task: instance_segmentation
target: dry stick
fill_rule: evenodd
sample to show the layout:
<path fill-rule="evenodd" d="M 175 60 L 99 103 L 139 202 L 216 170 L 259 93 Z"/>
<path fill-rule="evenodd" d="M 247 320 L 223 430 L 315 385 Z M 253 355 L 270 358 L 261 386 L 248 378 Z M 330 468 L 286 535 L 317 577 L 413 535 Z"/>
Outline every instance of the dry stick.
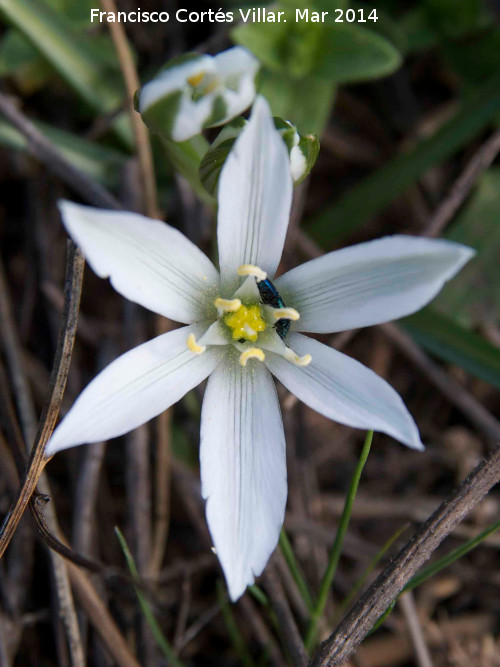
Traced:
<path fill-rule="evenodd" d="M 0 558 L 2 557 L 9 542 L 25 510 L 36 487 L 45 465 L 44 454 L 45 447 L 55 425 L 66 383 L 76 330 L 76 325 L 80 299 L 84 262 L 82 255 L 73 243 L 69 241 L 65 294 L 65 307 L 63 317 L 63 322 L 57 348 L 50 384 L 49 395 L 44 407 L 30 456 L 29 462 L 17 496 L 13 502 L 0 530 Z M 5 294 L 5 285 L 1 284 L 0 293 L 2 297 L 0 301 L 0 317 L 5 323 L 11 319 L 6 311 Z M 0 283 L 4 281 L 0 272 Z"/>
<path fill-rule="evenodd" d="M 305 667 L 308 661 L 303 641 L 290 608 L 276 570 L 272 562 L 266 568 L 261 578 L 263 585 L 269 596 L 274 611 L 277 617 L 285 646 L 289 654 L 294 667 Z"/>
<path fill-rule="evenodd" d="M 453 405 L 459 408 L 466 417 L 488 438 L 496 443 L 500 442 L 500 422 L 477 401 L 470 393 L 457 383 L 452 381 L 445 372 L 440 369 L 412 340 L 395 325 L 387 323 L 379 326 L 381 329 L 400 350 L 416 365 Z"/>
<path fill-rule="evenodd" d="M 116 662 L 121 667 L 139 667 L 139 664 L 133 656 L 117 626 L 95 589 L 83 572 L 70 562 L 68 568 L 69 574 L 75 593 L 87 616 L 106 647 Z"/>
<path fill-rule="evenodd" d="M 113 209 L 121 209 L 119 202 L 104 188 L 90 179 L 67 161 L 53 145 L 44 136 L 23 113 L 19 111 L 13 102 L 4 94 L 0 92 L 0 111 L 25 137 L 28 141 L 28 151 L 58 177 L 85 200 L 97 206 Z"/>
<path fill-rule="evenodd" d="M 323 667 L 342 664 L 346 661 L 376 622 L 412 577 L 430 557 L 440 544 L 475 506 L 481 501 L 494 485 L 500 481 L 500 447 L 498 447 L 488 459 L 480 463 L 473 472 L 462 484 L 431 516 L 419 529 L 370 587 L 335 631 L 321 646 L 310 663 L 311 667 Z"/>
<path fill-rule="evenodd" d="M 108 22 L 110 32 L 116 51 L 125 85 L 127 93 L 130 116 L 137 146 L 142 186 L 143 198 L 146 214 L 153 218 L 160 218 L 158 207 L 158 198 L 156 186 L 153 158 L 148 132 L 140 115 L 133 109 L 133 101 L 135 93 L 140 87 L 140 82 L 123 25 L 116 22 Z M 114 0 L 100 0 L 104 11 L 117 15 L 117 10 Z"/>
<path fill-rule="evenodd" d="M 281 667 L 284 663 L 284 659 L 276 642 L 268 626 L 261 617 L 250 595 L 243 595 L 238 602 L 238 606 L 245 617 L 246 622 L 255 636 L 260 646 L 261 650 L 267 657 L 270 667 Z"/>
<path fill-rule="evenodd" d="M 422 236 L 437 237 L 451 220 L 458 209 L 467 197 L 481 173 L 490 166 L 500 151 L 500 130 L 498 130 L 483 144 L 468 163 L 463 171 L 455 182 L 446 198 L 433 214 L 429 223 Z"/>
<path fill-rule="evenodd" d="M 418 667 L 433 667 L 432 661 L 417 611 L 416 606 L 412 591 L 408 591 L 407 593 L 403 594 L 399 600 L 407 625 L 411 640 L 413 646 Z"/>
<path fill-rule="evenodd" d="M 46 527 L 43 516 L 36 506 L 44 497 L 39 495 L 36 501 L 31 501 L 30 506 L 33 510 L 33 517 L 37 525 L 37 529 L 43 536 L 45 541 L 50 547 L 71 560 L 69 574 L 80 602 L 92 624 L 110 653 L 120 665 L 128 665 L 136 667 L 138 663 L 130 652 L 125 641 L 116 626 L 112 618 L 89 579 L 74 564 L 80 565 L 92 571 L 99 572 L 108 576 L 119 577 L 125 584 L 133 584 L 132 580 L 128 574 L 104 566 L 94 561 L 77 562 L 80 556 L 69 549 L 66 554 L 61 548 L 67 549 L 65 544 L 56 540 Z M 26 462 L 23 452 L 23 444 L 21 432 L 18 425 L 9 396 L 2 394 L 0 403 L 8 436 L 10 440 L 16 460 L 16 467 L 22 475 Z M 0 363 L 0 388 L 4 389 L 2 369 Z M 145 588 L 145 595 L 150 592 Z"/>
<path fill-rule="evenodd" d="M 140 87 L 140 81 L 123 26 L 115 22 L 109 22 L 109 28 L 116 51 L 127 93 L 131 121 L 136 141 L 140 170 L 144 206 L 146 214 L 153 218 L 160 218 L 153 157 L 148 131 L 140 115 L 134 110 L 133 101 L 135 93 Z M 159 575 L 167 540 L 170 514 L 169 509 L 169 495 L 171 472 L 170 420 L 171 411 L 167 410 L 156 419 L 157 439 L 155 516 L 156 522 L 154 534 L 150 569 L 153 576 Z M 158 316 L 156 324 L 157 336 L 169 330 L 168 321 Z M 114 0 L 101 0 L 101 5 L 106 12 L 116 13 L 116 6 Z"/>
<path fill-rule="evenodd" d="M 452 382 L 411 339 L 392 324 L 384 324 L 382 329 L 400 349 L 410 358 L 453 404 L 457 406 L 487 437 L 497 442 L 500 442 L 500 423 L 470 394 L 466 390 Z M 500 150 L 500 131 L 497 131 L 479 150 L 455 183 L 449 195 L 437 210 L 423 236 L 437 236 L 451 219 L 453 215 L 467 196 L 481 172 L 491 164 Z M 325 641 L 311 663 L 313 665 L 339 664 L 350 655 L 376 620 L 377 614 L 368 624 L 360 617 L 359 622 L 367 626 L 363 632 L 354 639 L 346 639 L 347 635 L 342 639 L 342 633 L 349 622 L 356 625 L 356 613 L 363 613 L 362 602 L 370 592 L 376 599 L 379 578 L 329 639 Z M 310 250 L 312 256 L 318 256 L 318 249 L 313 246 Z M 388 597 L 386 607 L 399 591 Z M 432 548 L 422 562 L 432 554 Z M 342 642 L 345 640 L 347 648 L 342 648 Z M 414 536 L 416 540 L 421 531 Z M 436 545 L 447 535 L 447 532 Z M 335 662 L 329 662 L 335 658 Z"/>
<path fill-rule="evenodd" d="M 0 326 L 6 349 L 6 354 L 11 372 L 15 379 L 15 390 L 22 393 L 23 399 L 20 409 L 25 426 L 25 442 L 27 447 L 32 443 L 29 464 L 25 474 L 17 497 L 14 501 L 0 529 L 0 559 L 4 552 L 38 483 L 43 493 L 50 494 L 50 488 L 47 480 L 42 474 L 45 463 L 43 459 L 44 448 L 56 421 L 65 384 L 74 340 L 84 264 L 83 259 L 75 246 L 71 242 L 68 253 L 65 310 L 65 320 L 60 333 L 55 363 L 51 378 L 49 396 L 45 403 L 38 429 L 33 439 L 32 433 L 34 429 L 33 417 L 34 411 L 31 402 L 28 388 L 21 364 L 21 356 L 12 315 L 5 281 L 0 266 Z M 60 612 L 60 617 L 64 625 L 72 659 L 72 664 L 76 666 L 84 664 L 84 653 L 66 566 L 56 553 L 49 551 Z M 52 532 L 59 532 L 54 508 L 50 506 L 48 518 Z"/>

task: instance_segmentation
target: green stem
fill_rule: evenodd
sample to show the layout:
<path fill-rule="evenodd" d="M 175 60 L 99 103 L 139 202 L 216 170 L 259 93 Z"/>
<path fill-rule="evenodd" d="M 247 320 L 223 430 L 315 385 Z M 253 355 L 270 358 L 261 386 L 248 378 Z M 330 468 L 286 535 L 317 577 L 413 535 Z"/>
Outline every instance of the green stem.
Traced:
<path fill-rule="evenodd" d="M 305 641 L 306 651 L 311 652 L 316 640 L 317 630 L 318 623 L 323 614 L 334 578 L 342 549 L 344 539 L 349 523 L 353 505 L 362 472 L 370 451 L 373 435 L 373 431 L 369 431 L 366 436 L 362 451 L 351 481 L 340 522 L 336 535 L 326 572 L 322 581 L 318 598 L 311 616 L 310 622 Z"/>
<path fill-rule="evenodd" d="M 281 550 L 292 575 L 309 612 L 312 612 L 314 608 L 314 604 L 306 582 L 302 575 L 297 562 L 291 545 L 287 535 L 284 529 L 282 529 L 280 534 L 279 543 Z"/>

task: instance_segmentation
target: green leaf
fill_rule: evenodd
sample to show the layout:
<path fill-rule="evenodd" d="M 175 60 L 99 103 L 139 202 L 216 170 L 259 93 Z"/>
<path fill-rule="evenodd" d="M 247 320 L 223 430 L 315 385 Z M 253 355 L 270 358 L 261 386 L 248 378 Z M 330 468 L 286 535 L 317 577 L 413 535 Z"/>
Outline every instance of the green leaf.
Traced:
<path fill-rule="evenodd" d="M 17 86 L 24 94 L 31 95 L 45 85 L 46 81 L 52 74 L 53 70 L 47 62 L 43 59 L 32 45 L 15 29 L 9 29 L 0 41 L 0 75 L 13 77 Z"/>
<path fill-rule="evenodd" d="M 421 3 L 422 11 L 426 15 L 427 21 L 442 38 L 457 39 L 471 32 L 485 28 L 491 23 L 491 16 L 483 0 L 460 0 L 460 3 L 455 0 L 423 0 Z"/>
<path fill-rule="evenodd" d="M 447 238 L 473 247 L 476 251 L 476 256 L 454 279 L 450 284 L 446 285 L 434 303 L 435 308 L 470 329 L 484 322 L 500 323 L 500 264 L 499 259 L 500 237 L 500 167 L 493 167 L 481 176 L 473 197 L 446 234 Z"/>
<path fill-rule="evenodd" d="M 318 77 L 327 78 L 338 83 L 346 83 L 364 81 L 390 74 L 396 70 L 401 64 L 401 56 L 394 46 L 386 39 L 372 31 L 350 24 L 344 25 L 340 24 L 329 31 L 325 52 L 314 73 Z"/>
<path fill-rule="evenodd" d="M 72 164 L 91 178 L 110 188 L 118 187 L 121 170 L 129 156 L 121 151 L 96 144 L 70 133 L 40 122 L 33 123 L 61 153 Z M 0 143 L 15 150 L 26 150 L 28 146 L 26 138 L 8 123 L 0 119 Z"/>
<path fill-rule="evenodd" d="M 295 125 L 300 128 L 301 132 L 321 135 L 330 115 L 334 99 L 335 87 L 332 83 L 309 77 L 298 80 L 264 70 L 261 74 L 261 80 L 259 92 L 268 100 L 274 116 L 278 116 L 290 121 Z"/>
<path fill-rule="evenodd" d="M 24 36 L 71 86 L 90 107 L 100 113 L 111 113 L 120 108 L 125 98 L 121 75 L 117 67 L 110 69 L 108 57 L 96 55 L 102 51 L 89 48 L 89 37 L 81 31 L 76 31 L 71 22 L 65 15 L 56 12 L 41 0 L 0 0 L 0 15 L 19 30 Z M 128 118 L 123 118 L 114 126 L 116 132 L 128 147 L 134 145 Z"/>
<path fill-rule="evenodd" d="M 308 232 L 327 250 L 335 243 L 383 210 L 392 200 L 412 185 L 431 167 L 443 161 L 480 133 L 492 120 L 500 110 L 500 73 L 497 74 L 479 87 L 474 96 L 463 103 L 460 111 L 447 123 L 431 137 L 423 141 L 412 151 L 397 157 L 352 188 L 335 203 L 306 225 Z"/>
<path fill-rule="evenodd" d="M 456 365 L 462 368 L 466 371 L 500 389 L 500 350 L 489 343 L 476 334 L 470 332 L 458 325 L 449 318 L 427 308 L 409 317 L 403 319 L 400 323 L 416 342 L 434 355 L 448 363 Z"/>
<path fill-rule="evenodd" d="M 231 31 L 234 40 L 251 50 L 271 72 L 281 73 L 295 79 L 302 79 L 308 76 L 336 82 L 351 82 L 364 80 L 386 75 L 397 69 L 401 62 L 400 54 L 385 38 L 365 28 L 352 24 L 339 24 L 314 23 L 303 20 L 296 21 L 294 12 L 287 11 L 287 23 L 253 23 L 239 26 Z"/>
<path fill-rule="evenodd" d="M 137 587 L 134 588 L 143 614 L 160 649 L 169 665 L 173 667 L 182 667 L 182 664 L 171 647 L 168 641 L 162 632 L 154 616 L 152 609 L 141 588 Z M 132 577 L 136 582 L 141 583 L 141 579 L 134 560 L 123 535 L 119 528 L 115 526 L 115 531 Z"/>

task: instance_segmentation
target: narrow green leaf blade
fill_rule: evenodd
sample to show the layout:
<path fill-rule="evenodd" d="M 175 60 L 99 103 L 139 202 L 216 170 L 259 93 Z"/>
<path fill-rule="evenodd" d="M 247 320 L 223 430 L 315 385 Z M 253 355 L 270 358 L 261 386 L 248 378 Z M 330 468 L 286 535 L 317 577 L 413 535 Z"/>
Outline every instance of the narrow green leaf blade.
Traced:
<path fill-rule="evenodd" d="M 456 365 L 475 376 L 500 389 L 500 350 L 489 343 L 476 334 L 468 331 L 446 316 L 428 308 L 404 319 L 399 322 L 417 343 L 434 355 L 448 363 Z"/>
<path fill-rule="evenodd" d="M 155 618 L 150 605 L 141 589 L 137 586 L 135 589 L 141 609 L 154 637 L 168 664 L 174 667 L 182 667 L 182 664 L 175 654 L 168 641 L 162 632 Z M 122 533 L 117 526 L 114 528 L 126 560 L 128 567 L 133 579 L 138 582 L 141 580 L 135 562 Z"/>
<path fill-rule="evenodd" d="M 500 111 L 500 74 L 498 73 L 478 88 L 475 95 L 462 104 L 460 111 L 433 136 L 421 142 L 412 152 L 400 155 L 352 188 L 335 203 L 306 225 L 308 233 L 327 250 L 346 235 L 359 227 L 386 207 L 394 198 L 417 181 L 428 169 L 442 161 L 454 153 L 483 130 Z"/>

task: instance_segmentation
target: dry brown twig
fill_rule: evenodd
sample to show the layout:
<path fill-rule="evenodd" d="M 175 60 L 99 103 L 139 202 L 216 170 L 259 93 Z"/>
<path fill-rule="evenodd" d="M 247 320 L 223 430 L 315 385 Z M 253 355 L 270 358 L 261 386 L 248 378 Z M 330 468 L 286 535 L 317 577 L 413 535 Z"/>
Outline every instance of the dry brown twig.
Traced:
<path fill-rule="evenodd" d="M 50 384 L 49 394 L 42 413 L 32 449 L 31 449 L 29 462 L 18 493 L 0 530 L 0 558 L 1 558 L 35 490 L 46 463 L 44 456 L 45 447 L 53 430 L 59 411 L 66 383 L 76 331 L 77 320 L 83 276 L 84 261 L 80 252 L 72 242 L 68 242 L 68 252 L 65 293 L 65 306 L 62 324 Z M 7 312 L 2 312 L 2 317 L 8 318 Z M 2 300 L 3 310 L 7 307 Z"/>
<path fill-rule="evenodd" d="M 59 178 L 86 201 L 105 208 L 116 209 L 122 208 L 117 200 L 104 188 L 90 179 L 65 159 L 53 145 L 16 106 L 8 96 L 0 92 L 0 111 L 24 136 L 28 142 L 28 151 L 52 173 Z"/>
<path fill-rule="evenodd" d="M 449 193 L 434 213 L 423 235 L 429 237 L 435 237 L 440 235 L 469 194 L 481 173 L 491 165 L 500 151 L 500 130 L 498 130 L 483 144 L 468 163 L 463 171 L 453 185 Z"/>
<path fill-rule="evenodd" d="M 29 451 L 31 445 L 30 460 L 17 496 L 13 502 L 0 530 L 0 558 L 5 551 L 38 483 L 43 494 L 51 494 L 48 480 L 42 475 L 45 463 L 44 450 L 55 423 L 64 391 L 75 334 L 84 263 L 81 255 L 72 242 L 69 246 L 65 298 L 65 318 L 60 331 L 55 363 L 51 377 L 49 394 L 45 402 L 38 428 L 35 435 L 36 425 L 31 397 L 22 366 L 20 351 L 5 278 L 0 265 L 0 326 L 10 372 L 13 378 L 14 389 L 23 426 L 24 443 Z M 64 627 L 73 665 L 84 665 L 84 653 L 69 580 L 65 562 L 55 552 L 50 551 L 53 579 L 58 601 L 60 614 Z M 54 507 L 49 507 L 47 519 L 51 532 L 57 534 L 59 529 Z"/>
<path fill-rule="evenodd" d="M 444 539 L 500 479 L 500 448 L 497 448 L 487 461 L 482 462 L 450 499 L 443 502 L 415 534 L 386 569 L 380 575 L 334 632 L 321 646 L 310 663 L 311 667 L 322 667 L 344 663 L 390 604 L 398 595 L 406 584 Z M 384 332 L 417 366 L 440 391 L 488 438 L 498 444 L 500 440 L 500 423 L 466 390 L 452 381 L 412 340 L 391 323 L 380 326 Z M 449 194 L 438 208 L 423 235 L 436 236 L 443 230 L 468 195 L 480 175 L 493 161 L 500 150 L 500 132 L 496 132 L 481 146 L 453 186 Z"/>
<path fill-rule="evenodd" d="M 123 25 L 118 22 L 108 22 L 109 29 L 116 51 L 128 97 L 127 103 L 137 146 L 137 151 L 139 162 L 144 206 L 147 215 L 153 218 L 160 218 L 158 207 L 158 199 L 151 146 L 148 132 L 140 115 L 133 109 L 133 101 L 135 93 L 140 87 L 140 82 Z M 114 0 L 101 0 L 102 9 L 107 13 L 117 14 L 117 9 Z"/>
<path fill-rule="evenodd" d="M 440 544 L 454 529 L 457 524 L 481 501 L 494 485 L 500 481 L 500 447 L 498 447 L 488 459 L 481 462 L 450 498 L 443 502 L 431 516 L 418 530 L 370 587 L 340 624 L 335 631 L 320 647 L 310 663 L 311 667 L 324 667 L 343 664 L 354 651 L 378 619 L 382 615 L 412 577 L 430 557 Z"/>
<path fill-rule="evenodd" d="M 470 393 L 466 389 L 456 382 L 431 359 L 419 346 L 414 343 L 410 337 L 394 324 L 387 323 L 378 326 L 390 339 L 440 391 L 443 395 L 467 417 L 487 438 L 495 443 L 500 443 L 500 422 Z"/>
<path fill-rule="evenodd" d="M 135 111 L 133 104 L 134 95 L 140 87 L 140 81 L 123 26 L 116 22 L 108 22 L 109 28 L 116 51 L 128 97 L 127 104 L 136 142 L 140 170 L 142 190 L 142 198 L 146 214 L 152 218 L 160 218 L 153 157 L 149 135 L 140 115 Z M 150 562 L 151 575 L 158 577 L 165 550 L 169 524 L 169 512 L 171 469 L 170 423 L 171 411 L 167 410 L 156 418 L 157 439 L 156 452 L 155 517 L 156 521 L 152 538 L 152 552 Z M 170 325 L 166 319 L 158 316 L 156 322 L 156 335 L 168 332 Z M 116 6 L 114 0 L 101 0 L 101 5 L 106 12 L 116 13 Z"/>
<path fill-rule="evenodd" d="M 271 562 L 266 568 L 261 578 L 263 585 L 269 596 L 271 604 L 279 622 L 284 644 L 289 654 L 294 667 L 305 667 L 308 661 L 303 641 L 299 631 L 287 600 L 280 580 L 275 568 L 275 564 Z"/>

